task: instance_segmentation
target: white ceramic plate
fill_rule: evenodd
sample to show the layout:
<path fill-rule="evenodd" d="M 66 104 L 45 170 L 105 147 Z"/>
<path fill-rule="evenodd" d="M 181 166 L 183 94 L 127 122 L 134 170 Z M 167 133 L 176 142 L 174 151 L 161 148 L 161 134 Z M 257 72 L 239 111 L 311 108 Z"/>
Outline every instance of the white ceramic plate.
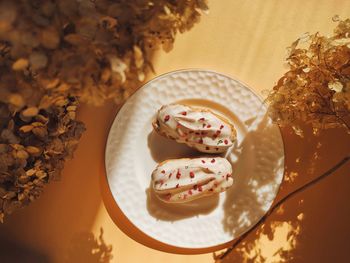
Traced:
<path fill-rule="evenodd" d="M 184 248 L 206 248 L 229 242 L 246 231 L 265 214 L 271 205 L 276 195 L 283 176 L 284 166 L 284 153 L 283 144 L 279 128 L 266 117 L 266 109 L 261 100 L 253 91 L 240 82 L 218 73 L 204 70 L 182 70 L 163 75 L 150 81 L 137 91 L 123 106 L 116 117 L 110 131 L 106 147 L 106 169 L 109 186 L 116 203 L 133 224 L 143 232 L 154 239 L 173 246 Z M 225 155 L 233 166 L 234 185 L 227 191 L 219 195 L 180 205 L 162 204 L 149 189 L 152 171 L 159 162 L 171 158 L 179 158 L 203 155 L 186 146 L 164 138 L 152 132 L 152 121 L 157 111 L 163 104 L 179 102 L 210 108 L 218 114 L 224 115 L 234 123 L 238 132 L 238 144 Z"/>

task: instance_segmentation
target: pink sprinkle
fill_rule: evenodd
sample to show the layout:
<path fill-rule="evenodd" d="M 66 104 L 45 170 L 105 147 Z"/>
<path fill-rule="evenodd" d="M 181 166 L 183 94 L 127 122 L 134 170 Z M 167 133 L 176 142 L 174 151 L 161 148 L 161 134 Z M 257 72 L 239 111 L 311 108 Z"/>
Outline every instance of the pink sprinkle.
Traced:
<path fill-rule="evenodd" d="M 191 188 L 188 192 L 189 195 L 193 195 L 192 194 Z"/>
<path fill-rule="evenodd" d="M 181 175 L 180 171 L 178 169 L 177 175 L 176 173 L 176 178 L 179 179 L 180 179 Z"/>
<path fill-rule="evenodd" d="M 227 146 L 228 143 L 228 140 L 226 139 L 225 138 L 224 142 Z"/>
<path fill-rule="evenodd" d="M 172 174 L 171 172 L 169 175 L 169 180 L 171 178 Z"/>

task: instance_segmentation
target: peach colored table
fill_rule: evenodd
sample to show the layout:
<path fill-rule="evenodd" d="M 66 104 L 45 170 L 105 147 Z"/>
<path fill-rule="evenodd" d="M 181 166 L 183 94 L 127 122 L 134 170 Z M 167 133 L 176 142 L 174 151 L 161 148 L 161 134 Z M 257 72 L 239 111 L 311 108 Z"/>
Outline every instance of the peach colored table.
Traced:
<path fill-rule="evenodd" d="M 44 260 L 32 262 L 74 262 L 67 259 L 68 251 L 74 247 L 76 251 L 75 262 L 97 262 L 85 252 L 91 249 L 88 232 L 97 236 L 103 227 L 105 242 L 113 246 L 113 258 L 111 262 L 213 262 L 211 253 L 198 255 L 176 255 L 162 252 L 143 246 L 127 236 L 113 222 L 118 221 L 122 228 L 144 243 L 162 250 L 169 250 L 166 246 L 148 238 L 128 224 L 127 220 L 119 214 L 106 190 L 106 182 L 104 178 L 104 147 L 109 128 L 118 108 L 110 102 L 102 108 L 94 108 L 84 105 L 78 117 L 86 123 L 87 128 L 73 161 L 67 162 L 61 181 L 49 185 L 40 199 L 30 206 L 12 215 L 0 228 L 0 252 L 21 256 L 39 258 Z M 229 0 L 225 1 L 209 1 L 210 14 L 203 17 L 202 21 L 189 32 L 178 37 L 173 51 L 168 54 L 161 52 L 153 59 L 157 75 L 170 71 L 183 68 L 205 68 L 215 70 L 236 77 L 249 85 L 257 92 L 272 88 L 274 84 L 287 68 L 284 68 L 285 48 L 300 35 L 306 31 L 330 34 L 334 24 L 330 19 L 335 13 L 343 17 L 350 14 L 350 1 L 342 0 Z M 290 200 L 268 219 L 264 226 L 248 236 L 247 240 L 228 256 L 225 262 L 250 262 L 254 257 L 259 262 L 344 262 L 348 259 L 350 228 L 350 207 L 348 203 L 350 199 L 350 165 L 348 164 L 333 175 L 311 189 Z M 292 190 L 328 169 L 350 151 L 350 136 L 340 129 L 327 131 L 315 138 L 308 128 L 304 139 L 294 136 L 288 128 L 281 131 L 285 142 L 286 167 L 285 180 L 277 198 L 279 199 Z M 256 256 L 265 259 L 259 261 Z"/>

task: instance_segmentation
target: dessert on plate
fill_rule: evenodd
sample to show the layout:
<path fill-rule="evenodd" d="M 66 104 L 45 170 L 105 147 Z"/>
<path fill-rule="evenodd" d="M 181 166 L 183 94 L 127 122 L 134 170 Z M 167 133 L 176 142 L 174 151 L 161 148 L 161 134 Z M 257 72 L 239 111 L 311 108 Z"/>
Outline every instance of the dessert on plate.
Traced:
<path fill-rule="evenodd" d="M 215 194 L 222 192 L 231 187 L 233 183 L 232 172 L 232 166 L 225 158 L 219 157 L 204 157 L 200 158 L 186 158 L 167 160 L 159 164 L 152 173 L 152 186 L 158 198 L 164 202 L 173 203 L 179 203 L 188 202 L 203 197 Z"/>
<path fill-rule="evenodd" d="M 236 131 L 233 125 L 229 121 L 207 109 L 200 108 L 178 104 L 169 104 L 163 106 L 158 110 L 156 118 L 153 124 L 154 130 L 161 135 L 174 140 L 180 143 L 184 143 L 196 149 L 201 152 L 210 153 L 221 153 L 226 151 L 236 140 Z"/>

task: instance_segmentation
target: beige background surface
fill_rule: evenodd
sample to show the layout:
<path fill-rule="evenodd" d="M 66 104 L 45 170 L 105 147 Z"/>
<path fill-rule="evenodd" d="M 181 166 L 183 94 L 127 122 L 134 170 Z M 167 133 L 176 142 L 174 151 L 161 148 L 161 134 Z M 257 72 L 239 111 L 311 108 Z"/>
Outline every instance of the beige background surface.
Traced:
<path fill-rule="evenodd" d="M 27 262 L 98 262 L 88 252 L 91 247 L 91 238 L 87 233 L 97 235 L 102 227 L 106 243 L 112 245 L 113 262 L 213 262 L 212 254 L 192 255 L 175 255 L 151 249 L 136 242 L 123 233 L 114 223 L 107 211 L 101 196 L 106 191 L 103 185 L 104 146 L 109 127 L 118 108 L 111 103 L 101 108 L 83 107 L 78 117 L 87 124 L 87 132 L 84 134 L 74 159 L 66 165 L 61 181 L 49 185 L 40 199 L 30 206 L 12 215 L 0 228 L 0 242 L 3 253 L 7 253 L 8 259 L 25 258 Z M 160 53 L 155 57 L 154 65 L 158 75 L 173 70 L 184 68 L 205 68 L 215 70 L 237 78 L 251 86 L 257 92 L 272 88 L 274 84 L 285 71 L 284 60 L 287 46 L 304 32 L 321 32 L 329 35 L 335 24 L 330 20 L 335 13 L 344 18 L 350 15 L 350 1 L 342 0 L 213 0 L 209 2 L 210 14 L 203 16 L 202 21 L 189 32 L 178 37 L 173 51 L 168 54 Z M 253 258 L 268 262 L 345 262 L 350 245 L 348 238 L 350 231 L 350 210 L 348 202 L 350 198 L 350 181 L 349 176 L 350 166 L 349 164 L 315 187 L 289 201 L 256 232 L 249 236 L 246 242 L 227 258 L 225 262 L 251 262 Z M 290 130 L 284 128 L 282 132 L 286 149 L 286 166 L 285 181 L 278 196 L 280 198 L 293 189 L 328 169 L 349 152 L 350 146 L 350 137 L 342 129 L 326 131 L 316 138 L 308 128 L 305 139 L 301 139 L 292 134 Z M 68 251 L 75 248 L 75 261 L 69 260 Z M 111 210 L 113 220 L 123 220 L 117 218 Z M 139 235 L 134 233 L 135 238 L 143 238 Z"/>

